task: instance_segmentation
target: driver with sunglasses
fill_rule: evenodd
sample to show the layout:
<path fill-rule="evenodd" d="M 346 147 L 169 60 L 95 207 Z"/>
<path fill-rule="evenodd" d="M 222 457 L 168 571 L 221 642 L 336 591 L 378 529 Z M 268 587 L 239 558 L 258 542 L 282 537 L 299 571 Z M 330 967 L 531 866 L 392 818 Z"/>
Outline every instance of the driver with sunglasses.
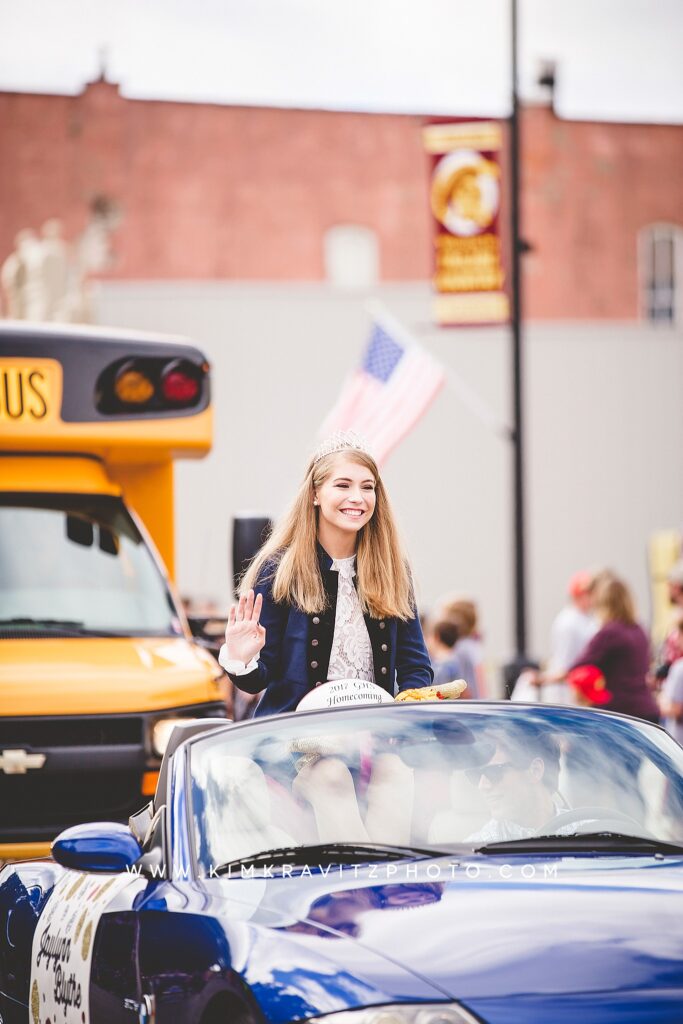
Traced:
<path fill-rule="evenodd" d="M 467 769 L 464 773 L 469 782 L 477 788 L 491 815 L 490 820 L 477 832 L 467 837 L 466 842 L 485 843 L 527 838 L 543 831 L 543 825 L 567 807 L 558 792 L 560 747 L 554 736 L 523 726 L 519 723 L 510 723 L 508 727 L 488 731 L 486 739 L 495 747 L 485 763 L 478 767 Z"/>

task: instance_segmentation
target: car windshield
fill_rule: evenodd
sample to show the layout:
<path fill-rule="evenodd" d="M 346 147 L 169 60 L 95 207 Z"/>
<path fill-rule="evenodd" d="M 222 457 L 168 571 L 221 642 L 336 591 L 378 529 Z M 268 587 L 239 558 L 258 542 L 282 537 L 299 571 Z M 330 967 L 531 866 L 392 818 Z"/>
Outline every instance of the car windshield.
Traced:
<path fill-rule="evenodd" d="M 52 495 L 3 495 L 0 499 L 0 637 L 38 631 L 62 631 L 165 636 L 181 632 L 166 583 L 136 525 L 120 499 L 108 496 L 60 496 Z"/>
<path fill-rule="evenodd" d="M 200 873 L 207 874 L 225 864 L 283 848 L 340 844 L 375 844 L 444 850 L 547 836 L 565 838 L 597 833 L 683 843 L 683 749 L 660 729 L 637 720 L 582 709 L 453 703 L 387 705 L 275 717 L 225 730 L 192 742 L 189 765 L 197 859 Z"/>

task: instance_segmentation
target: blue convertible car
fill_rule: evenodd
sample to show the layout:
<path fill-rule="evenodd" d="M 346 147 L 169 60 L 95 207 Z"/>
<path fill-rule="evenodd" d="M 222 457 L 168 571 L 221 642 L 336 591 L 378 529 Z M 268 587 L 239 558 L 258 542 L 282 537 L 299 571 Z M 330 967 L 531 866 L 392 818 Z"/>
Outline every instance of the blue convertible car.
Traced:
<path fill-rule="evenodd" d="M 683 1019 L 683 750 L 659 728 L 629 717 L 578 708 L 442 701 L 303 712 L 242 723 L 195 722 L 173 731 L 154 801 L 124 824 L 100 823 L 68 829 L 53 844 L 53 859 L 7 865 L 0 874 L 0 1020 L 6 1024 L 135 1024 L 247 1024 L 313 1021 L 328 1024 L 570 1024 L 680 1024 Z"/>

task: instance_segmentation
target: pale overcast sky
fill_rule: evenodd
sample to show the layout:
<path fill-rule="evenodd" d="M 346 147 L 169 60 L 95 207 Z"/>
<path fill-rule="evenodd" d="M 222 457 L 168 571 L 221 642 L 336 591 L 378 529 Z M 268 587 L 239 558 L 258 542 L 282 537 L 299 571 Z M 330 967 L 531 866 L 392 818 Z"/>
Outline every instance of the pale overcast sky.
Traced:
<path fill-rule="evenodd" d="M 108 73 L 128 97 L 349 109 L 504 116 L 509 110 L 509 0 L 234 0 L 0 0 L 0 90 L 75 93 L 98 73 L 100 49 L 106 49 Z M 683 0 L 519 0 L 522 94 L 531 99 L 540 59 L 558 61 L 557 110 L 565 117 L 683 123 Z"/>

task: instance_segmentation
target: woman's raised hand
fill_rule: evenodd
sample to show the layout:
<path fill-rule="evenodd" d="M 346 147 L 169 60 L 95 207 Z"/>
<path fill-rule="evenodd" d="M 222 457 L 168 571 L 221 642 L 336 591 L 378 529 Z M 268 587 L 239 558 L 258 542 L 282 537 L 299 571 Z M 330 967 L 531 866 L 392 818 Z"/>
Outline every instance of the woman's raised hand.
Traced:
<path fill-rule="evenodd" d="M 226 628 L 225 639 L 229 658 L 241 661 L 246 665 L 259 653 L 265 644 L 266 630 L 259 622 L 262 605 L 262 595 L 254 596 L 254 590 L 249 590 L 247 594 L 240 596 L 238 604 L 231 607 Z"/>

